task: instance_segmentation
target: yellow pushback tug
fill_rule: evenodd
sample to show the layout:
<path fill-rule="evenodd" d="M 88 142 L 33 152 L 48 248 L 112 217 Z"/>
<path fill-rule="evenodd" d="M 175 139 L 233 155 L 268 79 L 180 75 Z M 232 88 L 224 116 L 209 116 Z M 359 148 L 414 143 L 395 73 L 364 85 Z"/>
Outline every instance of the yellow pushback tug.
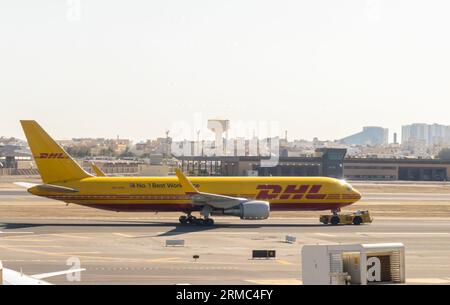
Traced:
<path fill-rule="evenodd" d="M 358 225 L 366 223 L 372 223 L 373 219 L 370 215 L 368 210 L 358 211 L 350 213 L 346 213 L 338 214 L 335 213 L 330 215 L 321 215 L 319 220 L 324 224 L 339 225 L 337 224 L 354 225 Z"/>

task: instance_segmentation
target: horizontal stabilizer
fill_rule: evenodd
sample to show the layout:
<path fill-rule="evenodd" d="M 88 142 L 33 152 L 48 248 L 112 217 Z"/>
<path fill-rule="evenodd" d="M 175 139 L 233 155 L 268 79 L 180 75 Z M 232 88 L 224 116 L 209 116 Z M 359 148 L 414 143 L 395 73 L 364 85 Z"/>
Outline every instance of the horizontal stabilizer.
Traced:
<path fill-rule="evenodd" d="M 24 188 L 28 189 L 32 187 L 39 185 L 35 183 L 21 182 L 14 182 L 14 184 Z"/>
<path fill-rule="evenodd" d="M 78 190 L 71 188 L 60 186 L 48 184 L 40 184 L 42 185 L 37 185 L 37 188 L 41 190 L 54 192 L 67 193 L 73 193 L 78 192 Z"/>

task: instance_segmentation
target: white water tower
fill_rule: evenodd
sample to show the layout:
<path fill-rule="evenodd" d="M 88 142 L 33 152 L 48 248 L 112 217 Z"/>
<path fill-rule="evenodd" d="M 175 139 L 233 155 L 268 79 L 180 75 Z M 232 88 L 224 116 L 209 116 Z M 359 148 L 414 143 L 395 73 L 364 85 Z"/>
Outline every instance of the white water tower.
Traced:
<path fill-rule="evenodd" d="M 226 153 L 226 146 L 223 145 L 223 139 L 225 133 L 225 143 L 227 142 L 228 138 L 228 131 L 230 127 L 230 125 L 229 120 L 221 119 L 209 119 L 207 124 L 207 128 L 212 131 L 215 135 L 215 147 L 216 155 L 225 155 Z"/>

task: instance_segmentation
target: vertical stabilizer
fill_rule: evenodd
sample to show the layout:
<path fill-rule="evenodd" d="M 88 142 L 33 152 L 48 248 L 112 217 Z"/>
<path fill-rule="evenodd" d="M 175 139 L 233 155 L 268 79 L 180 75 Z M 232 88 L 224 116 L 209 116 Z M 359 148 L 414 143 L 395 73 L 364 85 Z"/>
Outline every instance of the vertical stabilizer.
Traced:
<path fill-rule="evenodd" d="M 51 138 L 41 127 L 36 121 L 28 120 L 22 120 L 21 122 L 22 126 L 42 179 L 44 183 L 49 183 L 83 179 L 83 178 L 92 177 L 86 172 L 68 155 L 66 151 Z"/>

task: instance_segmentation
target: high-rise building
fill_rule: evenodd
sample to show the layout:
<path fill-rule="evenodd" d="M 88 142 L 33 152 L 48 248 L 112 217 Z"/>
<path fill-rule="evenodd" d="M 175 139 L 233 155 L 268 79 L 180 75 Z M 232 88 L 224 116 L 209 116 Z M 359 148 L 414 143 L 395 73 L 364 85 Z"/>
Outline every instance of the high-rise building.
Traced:
<path fill-rule="evenodd" d="M 450 144 L 450 126 L 435 124 L 430 124 L 414 123 L 416 124 L 406 125 L 402 127 L 402 142 L 405 143 L 421 141 L 425 142 L 426 145 L 429 146 L 441 144 Z"/>
<path fill-rule="evenodd" d="M 363 131 L 353 135 L 344 138 L 340 140 L 340 142 L 351 145 L 387 145 L 389 136 L 389 130 L 381 127 L 367 126 L 369 127 L 363 127 Z"/>

